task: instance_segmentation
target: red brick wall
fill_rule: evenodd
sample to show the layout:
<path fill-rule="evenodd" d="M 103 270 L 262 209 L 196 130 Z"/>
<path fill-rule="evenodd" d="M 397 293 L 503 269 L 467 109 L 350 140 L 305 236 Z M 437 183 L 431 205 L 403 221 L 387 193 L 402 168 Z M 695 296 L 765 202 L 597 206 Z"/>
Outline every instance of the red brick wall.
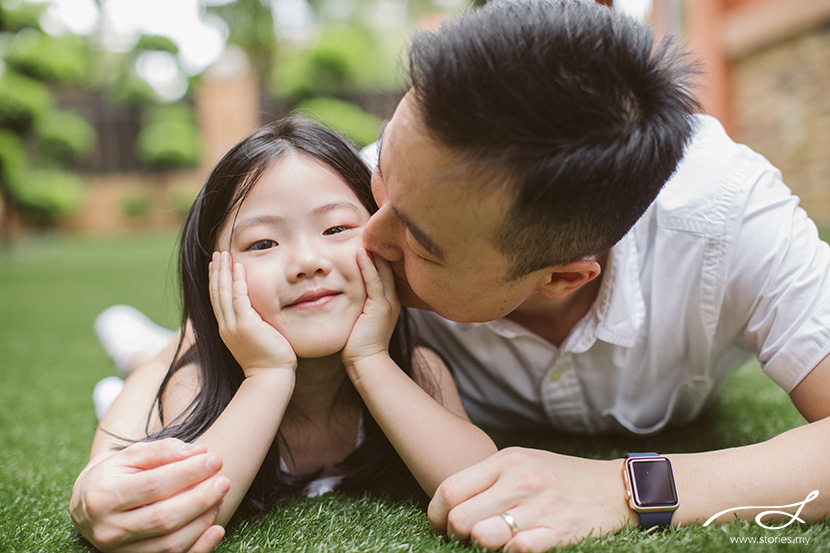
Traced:
<path fill-rule="evenodd" d="M 737 139 L 763 154 L 782 171 L 785 181 L 802 199 L 802 205 L 815 220 L 830 225 L 830 92 L 830 21 L 823 25 L 767 45 L 733 61 L 731 74 L 732 92 L 732 119 Z"/>

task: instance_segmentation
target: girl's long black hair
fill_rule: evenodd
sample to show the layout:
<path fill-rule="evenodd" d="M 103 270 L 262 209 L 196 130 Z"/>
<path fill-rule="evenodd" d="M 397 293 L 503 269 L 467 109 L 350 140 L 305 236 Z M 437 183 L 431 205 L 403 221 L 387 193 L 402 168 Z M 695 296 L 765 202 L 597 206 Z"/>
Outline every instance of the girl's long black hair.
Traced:
<path fill-rule="evenodd" d="M 377 210 L 370 188 L 371 173 L 352 147 L 334 132 L 316 122 L 291 116 L 257 130 L 231 149 L 214 168 L 188 214 L 181 233 L 179 263 L 183 307 L 181 332 L 176 357 L 159 389 L 154 407 L 164 427 L 148 439 L 175 437 L 188 442 L 196 440 L 214 423 L 232 399 L 244 378 L 242 369 L 220 337 L 209 295 L 208 268 L 220 228 L 261 177 L 276 161 L 292 152 L 308 155 L 336 172 L 348 185 L 371 214 Z M 418 497 L 417 484 L 364 405 L 363 410 L 364 442 L 338 466 L 346 476 L 337 489 L 349 492 L 377 492 L 396 497 Z M 316 475 L 293 476 L 282 470 L 280 464 L 280 437 L 278 433 L 241 506 L 244 510 L 256 512 L 303 492 L 305 487 Z M 163 413 L 162 398 L 173 374 L 192 362 L 198 366 L 201 389 L 184 413 Z M 390 344 L 391 358 L 412 377 L 413 340 L 410 335 L 405 310 L 403 310 Z M 195 344 L 183 352 L 185 329 L 189 322 L 195 337 Z M 347 378 L 345 386 L 352 386 Z"/>

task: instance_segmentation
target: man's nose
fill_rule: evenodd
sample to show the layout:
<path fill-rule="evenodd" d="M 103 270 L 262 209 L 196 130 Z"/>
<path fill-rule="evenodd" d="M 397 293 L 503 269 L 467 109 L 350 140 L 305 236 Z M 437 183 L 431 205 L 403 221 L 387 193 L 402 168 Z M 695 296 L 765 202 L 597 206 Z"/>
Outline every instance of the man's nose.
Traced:
<path fill-rule="evenodd" d="M 363 240 L 365 247 L 390 262 L 397 262 L 403 260 L 403 252 L 399 244 L 402 237 L 402 227 L 390 207 L 382 207 L 373 214 L 364 229 Z"/>

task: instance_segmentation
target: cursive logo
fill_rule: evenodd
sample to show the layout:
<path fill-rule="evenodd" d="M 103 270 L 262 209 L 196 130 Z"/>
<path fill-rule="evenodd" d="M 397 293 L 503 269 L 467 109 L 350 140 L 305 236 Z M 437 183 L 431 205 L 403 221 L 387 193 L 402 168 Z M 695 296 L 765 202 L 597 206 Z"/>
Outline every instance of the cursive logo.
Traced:
<path fill-rule="evenodd" d="M 754 520 L 760 526 L 769 530 L 778 530 L 787 527 L 795 521 L 805 523 L 805 521 L 799 518 L 799 515 L 806 504 L 815 499 L 819 494 L 819 490 L 813 490 L 803 501 L 787 505 L 766 507 L 767 506 L 753 506 L 739 507 L 727 509 L 717 513 L 708 519 L 702 526 L 706 527 L 716 519 L 722 515 L 731 511 L 735 511 L 747 509 L 767 509 L 756 516 Z M 769 526 L 763 523 L 762 519 L 769 515 L 781 515 L 790 518 L 787 522 L 779 526 Z M 794 507 L 799 507 L 794 514 L 781 510 Z"/>

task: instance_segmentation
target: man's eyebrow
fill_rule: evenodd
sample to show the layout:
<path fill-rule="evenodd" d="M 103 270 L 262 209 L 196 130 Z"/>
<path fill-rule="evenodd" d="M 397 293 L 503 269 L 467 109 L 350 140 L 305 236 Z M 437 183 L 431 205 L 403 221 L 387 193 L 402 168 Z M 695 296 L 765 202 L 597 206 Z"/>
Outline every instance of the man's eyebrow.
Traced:
<path fill-rule="evenodd" d="M 377 154 L 376 163 L 375 167 L 377 171 L 379 176 L 383 179 L 383 174 L 381 170 L 380 162 L 381 158 L 381 150 L 383 138 L 383 134 L 385 130 L 389 120 L 384 120 L 381 124 L 378 131 L 377 146 Z"/>
<path fill-rule="evenodd" d="M 405 215 L 393 207 L 393 212 L 399 220 L 407 229 L 417 242 L 432 255 L 442 262 L 445 261 L 445 250 L 440 246 L 424 231 Z"/>

